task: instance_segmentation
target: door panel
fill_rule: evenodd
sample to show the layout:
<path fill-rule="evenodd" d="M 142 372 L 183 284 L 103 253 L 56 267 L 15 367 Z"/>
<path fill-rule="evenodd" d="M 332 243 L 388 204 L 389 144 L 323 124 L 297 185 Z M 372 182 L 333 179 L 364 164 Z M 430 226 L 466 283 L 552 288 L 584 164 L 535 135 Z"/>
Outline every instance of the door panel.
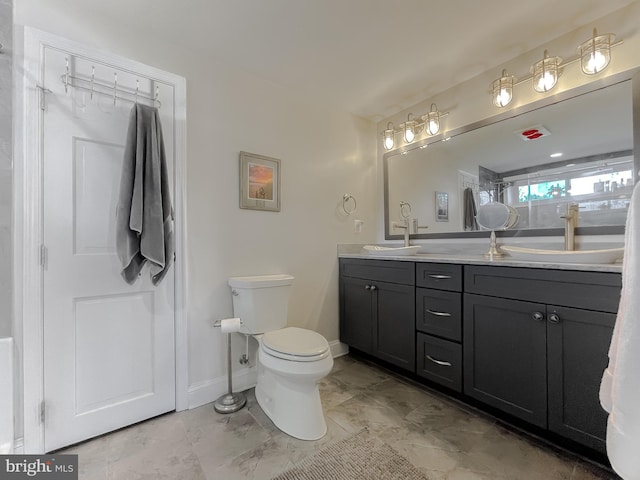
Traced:
<path fill-rule="evenodd" d="M 541 304 L 469 294 L 464 295 L 464 393 L 515 416 L 542 427 L 546 427 L 547 417 L 546 338 L 545 305 Z M 542 316 L 536 321 L 532 315 L 537 312 Z"/>
<path fill-rule="evenodd" d="M 46 47 L 44 53 L 44 85 L 47 90 L 43 121 L 44 241 L 48 253 L 44 273 L 44 353 L 45 449 L 49 451 L 173 410 L 175 406 L 174 267 L 157 287 L 152 286 L 147 268 L 133 286 L 128 285 L 120 275 L 121 267 L 115 251 L 115 216 L 127 126 L 132 103 L 96 95 L 64 85 L 61 79 L 69 60 L 71 75 L 88 76 L 94 66 L 96 78 L 114 79 L 114 66 L 105 66 L 86 58 L 76 58 L 66 52 Z M 169 173 L 173 176 L 174 163 L 173 142 L 173 96 L 166 88 L 161 111 Z M 141 91 L 152 91 L 152 82 L 132 73 L 118 72 L 118 86 L 134 88 L 138 79 Z"/>
<path fill-rule="evenodd" d="M 604 453 L 606 449 L 606 434 L 607 414 L 600 404 L 599 391 L 603 372 L 608 362 L 608 352 L 616 316 L 615 314 L 560 307 L 548 306 L 548 312 L 557 314 L 559 321 L 555 323 L 547 322 L 548 336 L 549 414 L 549 429 Z"/>
<path fill-rule="evenodd" d="M 342 307 L 340 329 L 341 341 L 355 348 L 367 353 L 371 353 L 372 349 L 373 322 L 372 317 L 372 295 L 370 289 L 365 288 L 373 283 L 370 281 L 357 278 L 346 277 L 342 277 L 342 287 L 341 297 Z"/>
<path fill-rule="evenodd" d="M 374 311 L 376 315 L 373 322 L 374 328 L 374 337 L 373 354 L 381 359 L 415 373 L 415 289 L 413 285 L 402 285 L 383 282 L 372 282 L 376 289 L 372 292 L 375 300 Z"/>

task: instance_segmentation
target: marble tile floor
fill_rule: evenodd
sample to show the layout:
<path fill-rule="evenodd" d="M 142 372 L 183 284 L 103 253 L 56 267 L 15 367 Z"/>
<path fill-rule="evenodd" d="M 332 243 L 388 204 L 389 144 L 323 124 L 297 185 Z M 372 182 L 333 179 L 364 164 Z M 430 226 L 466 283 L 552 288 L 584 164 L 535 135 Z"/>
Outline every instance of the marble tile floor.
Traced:
<path fill-rule="evenodd" d="M 80 480 L 128 480 L 147 479 L 200 480 L 268 479 L 324 447 L 366 427 L 407 458 L 431 480 L 511 479 L 516 480 L 540 479 L 569 480 L 618 479 L 616 475 L 597 465 L 549 447 L 504 427 L 490 418 L 402 379 L 372 364 L 347 356 L 336 359 L 333 372 L 321 382 L 321 392 L 329 432 L 323 439 L 313 442 L 296 440 L 279 431 L 257 405 L 253 389 L 247 392 L 248 406 L 233 414 L 223 415 L 216 413 L 211 404 L 187 411 L 167 414 L 57 452 L 79 454 Z"/>

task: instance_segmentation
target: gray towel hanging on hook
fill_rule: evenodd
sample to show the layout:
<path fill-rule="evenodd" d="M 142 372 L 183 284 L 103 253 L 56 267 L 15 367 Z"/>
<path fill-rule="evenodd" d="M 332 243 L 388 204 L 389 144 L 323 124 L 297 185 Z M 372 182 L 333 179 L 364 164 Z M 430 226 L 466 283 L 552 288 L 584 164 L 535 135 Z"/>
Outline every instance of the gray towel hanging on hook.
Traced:
<path fill-rule="evenodd" d="M 475 200 L 472 188 L 468 187 L 464 189 L 463 196 L 463 218 L 464 224 L 463 226 L 465 231 L 471 231 L 479 229 L 476 219 L 477 211 Z"/>
<path fill-rule="evenodd" d="M 133 284 L 140 274 L 145 263 L 149 262 L 152 281 L 155 286 L 164 278 L 174 259 L 175 251 L 173 232 L 173 212 L 171 204 L 170 189 L 161 124 L 157 108 L 135 103 L 131 111 L 127 135 L 121 179 L 116 222 L 116 248 L 123 267 L 122 274 L 127 283 Z"/>

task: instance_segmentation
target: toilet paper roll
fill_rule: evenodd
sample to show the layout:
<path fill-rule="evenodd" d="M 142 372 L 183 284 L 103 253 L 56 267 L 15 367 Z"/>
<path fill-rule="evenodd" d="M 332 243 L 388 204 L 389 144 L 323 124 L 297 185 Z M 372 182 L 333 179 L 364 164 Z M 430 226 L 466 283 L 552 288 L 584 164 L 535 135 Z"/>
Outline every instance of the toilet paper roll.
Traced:
<path fill-rule="evenodd" d="M 221 320 L 221 333 L 227 333 L 240 332 L 242 323 L 240 318 L 230 318 Z"/>

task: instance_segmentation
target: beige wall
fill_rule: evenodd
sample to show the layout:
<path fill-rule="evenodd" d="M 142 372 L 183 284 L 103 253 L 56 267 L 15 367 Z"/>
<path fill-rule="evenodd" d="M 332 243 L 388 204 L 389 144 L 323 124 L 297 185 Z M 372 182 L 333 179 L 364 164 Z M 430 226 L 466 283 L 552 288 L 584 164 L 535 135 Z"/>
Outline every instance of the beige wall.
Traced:
<path fill-rule="evenodd" d="M 592 24 L 572 31 L 530 52 L 524 52 L 512 60 L 470 80 L 415 105 L 379 122 L 377 144 L 379 171 L 382 172 L 384 150 L 380 136 L 390 120 L 397 126 L 404 121 L 409 113 L 413 113 L 416 117 L 428 112 L 432 103 L 436 103 L 440 111 L 449 113 L 442 121 L 442 131 L 452 131 L 473 123 L 482 121 L 498 115 L 507 116 L 515 109 L 529 108 L 534 103 L 546 98 L 580 87 L 607 77 L 634 69 L 640 66 L 640 58 L 637 53 L 640 49 L 640 2 L 635 2 L 629 6 L 602 18 Z M 529 69 L 532 64 L 541 59 L 545 48 L 549 51 L 549 56 L 559 56 L 567 60 L 577 57 L 577 47 L 591 36 L 594 26 L 601 33 L 614 33 L 623 43 L 612 48 L 612 62 L 605 71 L 592 77 L 582 74 L 579 63 L 568 65 L 564 68 L 557 85 L 549 94 L 539 94 L 533 91 L 530 80 L 514 87 L 514 99 L 508 107 L 500 109 L 492 105 L 491 84 L 500 74 L 504 67 L 511 74 L 521 78 L 529 75 Z M 378 209 L 378 228 L 377 237 L 379 242 L 384 241 L 383 209 L 384 198 L 380 194 Z M 378 176 L 378 190 L 382 192 L 383 186 L 383 174 Z M 415 141 L 425 138 L 419 135 Z M 400 141 L 400 136 L 396 135 L 396 141 Z M 429 240 L 432 244 L 438 241 Z M 517 43 L 518 39 L 512 39 Z M 453 240 L 447 239 L 447 243 Z"/>
<path fill-rule="evenodd" d="M 277 273 L 289 273 L 295 277 L 289 311 L 289 323 L 321 332 L 329 341 L 338 340 L 338 292 L 336 243 L 371 242 L 375 239 L 376 172 L 374 123 L 300 97 L 265 80 L 207 58 L 203 54 L 163 43 L 163 39 L 139 36 L 119 24 L 83 11 L 65 12 L 39 0 L 25 0 L 16 5 L 16 25 L 27 25 L 184 76 L 187 80 L 187 205 L 189 385 L 196 389 L 221 377 L 226 373 L 224 346 L 220 333 L 212 327 L 213 320 L 232 316 L 231 294 L 226 282 L 229 276 Z M 278 158 L 282 160 L 282 209 L 280 213 L 241 210 L 238 206 L 238 155 L 241 150 Z M 362 233 L 354 233 L 353 219 L 340 214 L 342 195 L 347 192 L 355 196 L 358 203 L 357 217 L 365 221 Z"/>

